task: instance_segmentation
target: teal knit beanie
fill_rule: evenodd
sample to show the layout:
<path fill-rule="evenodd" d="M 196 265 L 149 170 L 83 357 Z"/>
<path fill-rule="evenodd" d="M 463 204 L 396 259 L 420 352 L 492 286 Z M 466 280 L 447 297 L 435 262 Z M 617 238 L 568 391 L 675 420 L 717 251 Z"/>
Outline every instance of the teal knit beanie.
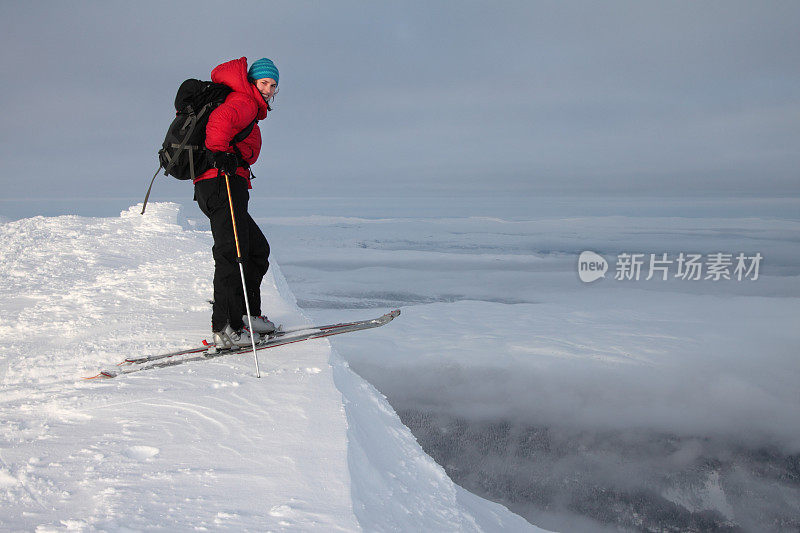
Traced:
<path fill-rule="evenodd" d="M 256 80 L 264 78 L 273 78 L 277 84 L 279 81 L 279 72 L 273 61 L 267 58 L 261 58 L 252 64 L 248 72 L 248 77 L 251 79 Z"/>

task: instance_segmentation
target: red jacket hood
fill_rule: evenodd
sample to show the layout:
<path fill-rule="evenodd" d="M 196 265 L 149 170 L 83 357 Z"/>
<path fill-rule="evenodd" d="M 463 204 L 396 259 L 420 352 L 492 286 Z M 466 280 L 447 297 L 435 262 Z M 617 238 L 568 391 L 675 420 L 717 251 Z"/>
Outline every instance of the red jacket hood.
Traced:
<path fill-rule="evenodd" d="M 267 103 L 261 94 L 254 85 L 249 82 L 247 75 L 248 70 L 246 56 L 220 64 L 211 71 L 211 81 L 224 84 L 230 87 L 236 92 L 247 94 L 255 101 L 258 107 L 257 120 L 263 120 L 267 115 Z"/>

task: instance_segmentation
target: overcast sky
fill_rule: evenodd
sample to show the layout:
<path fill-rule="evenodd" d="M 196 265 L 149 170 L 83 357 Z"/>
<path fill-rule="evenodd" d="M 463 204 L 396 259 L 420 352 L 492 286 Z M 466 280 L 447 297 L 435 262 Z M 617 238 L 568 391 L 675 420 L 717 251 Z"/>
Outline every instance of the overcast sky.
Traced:
<path fill-rule="evenodd" d="M 253 193 L 286 195 L 375 194 L 506 194 L 577 193 L 800 195 L 800 2 L 671 1 L 667 2 L 436 2 L 415 2 L 1 2 L 0 10 L 2 187 L 4 198 L 141 197 L 157 165 L 156 154 L 171 118 L 174 94 L 181 81 L 190 77 L 209 78 L 212 67 L 228 59 L 271 57 L 281 70 L 280 90 L 273 113 L 261 125 L 265 139 Z M 162 176 L 156 188 L 158 198 L 192 196 L 186 184 Z"/>

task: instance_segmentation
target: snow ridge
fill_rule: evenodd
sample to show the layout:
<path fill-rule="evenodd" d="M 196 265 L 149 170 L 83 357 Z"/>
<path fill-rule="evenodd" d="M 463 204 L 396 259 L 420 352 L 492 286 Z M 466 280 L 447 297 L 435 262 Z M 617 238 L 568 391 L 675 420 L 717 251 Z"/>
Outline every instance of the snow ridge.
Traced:
<path fill-rule="evenodd" d="M 141 205 L 131 207 L 117 218 L 37 217 L 0 224 L 0 396 L 0 529 L 35 531 L 149 529 L 185 530 L 384 531 L 449 531 L 536 530 L 521 518 L 454 485 L 439 466 L 424 453 L 381 394 L 353 372 L 325 339 L 276 349 L 261 357 L 262 379 L 254 379 L 250 353 L 166 368 L 107 382 L 87 382 L 79 379 L 132 354 L 163 351 L 195 344 L 208 333 L 211 262 L 211 234 L 185 225 L 178 204 L 155 203 L 140 217 Z M 263 284 L 264 308 L 272 319 L 289 327 L 308 322 L 275 263 Z"/>

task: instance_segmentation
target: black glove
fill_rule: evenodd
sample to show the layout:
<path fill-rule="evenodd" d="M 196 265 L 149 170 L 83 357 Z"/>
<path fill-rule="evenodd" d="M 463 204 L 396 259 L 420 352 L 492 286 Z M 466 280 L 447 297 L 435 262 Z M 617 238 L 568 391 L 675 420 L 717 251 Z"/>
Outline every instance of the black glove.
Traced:
<path fill-rule="evenodd" d="M 238 160 L 236 155 L 232 153 L 222 152 L 213 152 L 212 155 L 213 166 L 218 169 L 223 173 L 233 176 L 235 175 L 238 164 Z"/>

